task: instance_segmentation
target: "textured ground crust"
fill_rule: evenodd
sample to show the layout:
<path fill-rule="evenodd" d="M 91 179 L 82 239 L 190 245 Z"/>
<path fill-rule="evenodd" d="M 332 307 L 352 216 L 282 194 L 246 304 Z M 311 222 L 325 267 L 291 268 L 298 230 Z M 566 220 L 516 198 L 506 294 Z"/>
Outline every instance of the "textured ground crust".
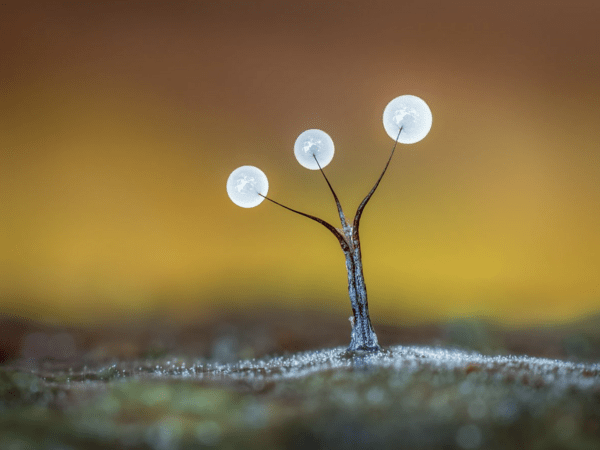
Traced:
<path fill-rule="evenodd" d="M 348 354 L 343 347 L 327 347 L 318 351 L 289 351 L 297 342 L 311 344 L 338 339 L 317 330 L 336 330 L 324 323 L 304 334 L 278 320 L 280 329 L 259 321 L 252 330 L 220 322 L 218 332 L 166 333 L 174 339 L 168 342 L 160 332 L 127 336 L 119 341 L 109 339 L 110 332 L 87 341 L 72 331 L 34 330 L 24 334 L 21 355 L 0 365 L 0 449 L 103 449 L 288 448 L 513 449 L 593 449 L 600 448 L 600 365 L 594 362 L 593 335 L 586 332 L 503 334 L 479 324 L 454 324 L 445 328 L 380 333 L 380 341 L 430 341 L 432 345 L 391 345 L 379 354 Z M 560 358 L 513 356 L 506 345 L 514 346 L 559 353 Z M 75 354 L 64 348 L 36 347 L 42 341 L 77 344 Z"/>

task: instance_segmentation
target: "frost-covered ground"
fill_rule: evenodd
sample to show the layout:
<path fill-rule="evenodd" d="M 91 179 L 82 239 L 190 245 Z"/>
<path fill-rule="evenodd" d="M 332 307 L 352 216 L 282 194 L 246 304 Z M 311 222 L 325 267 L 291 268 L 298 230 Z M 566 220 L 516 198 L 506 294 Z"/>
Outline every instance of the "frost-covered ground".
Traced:
<path fill-rule="evenodd" d="M 541 449 L 549 448 L 600 449 L 600 365 L 589 359 L 572 360 L 511 355 L 505 350 L 483 352 L 459 349 L 448 331 L 441 334 L 447 341 L 434 345 L 391 345 L 379 354 L 348 354 L 343 347 L 331 347 L 316 351 L 282 351 L 253 359 L 250 349 L 275 342 L 281 347 L 302 338 L 293 333 L 276 336 L 265 330 L 245 334 L 234 327 L 199 340 L 211 342 L 207 352 L 181 351 L 185 340 L 172 342 L 170 347 L 159 351 L 151 335 L 152 349 L 131 347 L 132 337 L 119 346 L 105 344 L 106 337 L 72 358 L 17 358 L 0 366 L 0 449 L 159 449 L 232 448 L 272 449 L 291 448 L 510 449 L 514 448 Z M 461 325 L 459 334 L 463 342 L 479 342 L 482 348 L 493 347 L 498 340 L 479 326 L 468 328 Z M 589 355 L 584 337 L 562 337 L 565 346 Z M 526 334 L 529 348 L 551 347 L 550 340 Z M 415 340 L 438 340 L 415 334 Z M 501 342 L 522 342 L 514 337 Z M 240 346 L 240 341 L 252 343 L 251 347 Z"/>
<path fill-rule="evenodd" d="M 458 448 L 600 448 L 600 366 L 521 356 L 488 356 L 459 350 L 429 347 L 394 346 L 379 354 L 348 354 L 341 348 L 223 364 L 173 358 L 149 361 L 123 361 L 97 367 L 75 367 L 49 362 L 36 369 L 6 367 L 0 374 L 2 396 L 0 426 L 0 449 L 142 448 L 167 449 L 201 448 L 205 446 L 256 448 Z"/>

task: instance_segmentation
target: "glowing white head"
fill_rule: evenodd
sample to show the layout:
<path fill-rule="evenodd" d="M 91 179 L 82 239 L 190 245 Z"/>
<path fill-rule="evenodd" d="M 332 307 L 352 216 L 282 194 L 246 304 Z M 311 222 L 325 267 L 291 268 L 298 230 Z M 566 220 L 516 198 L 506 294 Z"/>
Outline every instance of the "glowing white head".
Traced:
<path fill-rule="evenodd" d="M 314 129 L 309 129 L 300 134 L 297 139 L 294 146 L 294 151 L 297 161 L 304 167 L 313 170 L 319 170 L 315 157 L 322 168 L 328 165 L 331 161 L 334 155 L 334 144 L 330 136 L 322 130 Z"/>
<path fill-rule="evenodd" d="M 259 169 L 253 166 L 241 166 L 233 171 L 230 175 L 227 182 L 227 191 L 230 198 L 236 205 L 246 208 L 251 208 L 260 204 L 265 199 L 259 193 L 266 196 L 268 191 L 268 180 L 265 174 Z"/>
<path fill-rule="evenodd" d="M 383 124 L 386 132 L 392 139 L 396 140 L 401 126 L 402 128 L 398 142 L 406 144 L 416 143 L 424 138 L 430 131 L 432 124 L 432 114 L 430 109 L 426 103 L 418 97 L 411 95 L 404 95 L 396 98 L 389 103 L 386 107 L 383 114 Z"/>

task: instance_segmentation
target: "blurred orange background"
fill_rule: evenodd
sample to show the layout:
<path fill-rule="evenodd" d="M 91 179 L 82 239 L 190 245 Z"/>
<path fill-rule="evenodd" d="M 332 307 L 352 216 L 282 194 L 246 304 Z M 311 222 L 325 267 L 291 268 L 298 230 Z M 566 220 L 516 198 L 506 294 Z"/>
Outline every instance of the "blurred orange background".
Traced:
<path fill-rule="evenodd" d="M 309 127 L 324 129 L 335 141 L 337 154 L 325 170 L 350 216 L 382 171 L 393 142 L 384 132 L 380 117 L 387 102 L 402 94 L 418 95 L 428 103 L 433 113 L 433 129 L 421 143 L 401 146 L 361 222 L 364 267 L 373 323 L 404 323 L 482 316 L 513 325 L 556 323 L 600 312 L 600 27 L 600 3 L 592 0 L 499 2 L 426 0 L 412 1 L 231 1 L 215 2 L 8 2 L 0 5 L 0 311 L 32 319 L 73 324 L 161 317 L 190 322 L 217 313 L 256 307 L 331 309 L 350 315 L 343 255 L 336 240 L 321 226 L 266 202 L 249 211 L 233 205 L 224 189 L 228 175 L 241 164 L 260 167 L 270 179 L 269 197 L 335 224 L 335 205 L 321 176 L 298 165 L 292 152 L 296 136 Z"/>

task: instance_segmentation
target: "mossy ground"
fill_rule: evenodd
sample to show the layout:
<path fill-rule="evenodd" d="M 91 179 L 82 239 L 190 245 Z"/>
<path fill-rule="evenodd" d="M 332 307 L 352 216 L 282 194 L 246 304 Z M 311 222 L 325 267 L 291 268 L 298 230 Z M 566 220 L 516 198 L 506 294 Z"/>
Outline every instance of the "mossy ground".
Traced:
<path fill-rule="evenodd" d="M 17 358 L 0 365 L 0 449 L 99 449 L 288 448 L 422 448 L 467 449 L 471 448 L 582 449 L 600 448 L 600 368 L 596 365 L 593 329 L 539 332 L 503 332 L 483 324 L 462 322 L 441 328 L 382 330 L 379 341 L 411 339 L 402 346 L 389 346 L 381 357 L 345 353 L 343 348 L 335 347 L 323 352 L 307 353 L 289 347 L 304 341 L 313 346 L 309 331 L 299 332 L 282 317 L 279 326 L 288 331 L 281 334 L 260 320 L 242 325 L 234 320 L 214 333 L 197 330 L 198 343 L 182 331 L 166 344 L 150 332 L 143 338 L 128 336 L 118 345 L 101 335 L 69 358 Z M 542 348 L 559 353 L 556 359 L 496 359 L 453 349 L 457 345 L 491 355 L 511 354 L 507 344 L 531 349 Z M 327 322 L 312 324 L 332 331 L 317 338 L 326 344 L 335 343 L 337 329 Z M 409 345 L 415 342 L 432 345 L 428 348 Z"/>

